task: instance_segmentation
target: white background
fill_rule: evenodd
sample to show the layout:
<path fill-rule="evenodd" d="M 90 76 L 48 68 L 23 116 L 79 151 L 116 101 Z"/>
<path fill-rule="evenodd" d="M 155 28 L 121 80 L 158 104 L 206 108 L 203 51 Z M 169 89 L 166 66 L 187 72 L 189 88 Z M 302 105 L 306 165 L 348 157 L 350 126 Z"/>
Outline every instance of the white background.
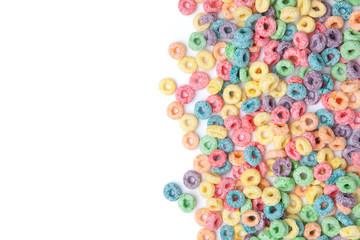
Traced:
<path fill-rule="evenodd" d="M 161 95 L 157 88 L 161 78 L 173 77 L 179 85 L 187 83 L 189 76 L 180 72 L 177 67 L 177 62 L 168 56 L 167 47 L 171 42 L 180 41 L 186 43 L 189 36 L 193 31 L 192 22 L 193 15 L 185 17 L 178 12 L 176 0 L 141 0 L 135 1 L 113 0 L 0 0 L 0 240 L 29 239 L 46 240 L 71 239 L 153 239 L 166 240 L 195 239 L 199 228 L 194 221 L 193 213 L 187 214 L 181 212 L 176 203 L 166 201 L 162 194 L 163 186 L 169 182 L 178 182 L 184 191 L 198 196 L 196 191 L 186 190 L 181 181 L 184 172 L 192 168 L 192 161 L 199 151 L 187 151 L 182 147 L 181 138 L 183 134 L 177 122 L 166 118 L 166 106 L 175 98 Z M 203 136 L 205 123 L 201 122 L 197 132 Z M 202 99 L 208 94 L 197 94 L 195 101 Z M 197 207 L 205 205 L 198 197 Z M 189 105 L 185 111 L 191 112 L 194 105 Z M 196 56 L 190 50 L 187 55 Z"/>

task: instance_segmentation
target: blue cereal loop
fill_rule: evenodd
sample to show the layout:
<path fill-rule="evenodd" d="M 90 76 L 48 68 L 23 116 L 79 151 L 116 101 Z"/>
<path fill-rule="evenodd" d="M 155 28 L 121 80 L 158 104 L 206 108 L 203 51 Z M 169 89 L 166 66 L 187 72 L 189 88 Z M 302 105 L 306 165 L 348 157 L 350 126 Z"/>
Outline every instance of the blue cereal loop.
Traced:
<path fill-rule="evenodd" d="M 283 216 L 284 212 L 284 207 L 282 203 L 280 201 L 279 203 L 273 206 L 264 205 L 264 213 L 266 217 L 270 220 L 275 220 L 279 219 Z"/>
<path fill-rule="evenodd" d="M 214 115 L 210 117 L 207 122 L 207 126 L 217 125 L 218 126 L 224 126 L 224 122 L 223 118 L 217 115 Z"/>
<path fill-rule="evenodd" d="M 281 41 L 292 41 L 295 33 L 297 32 L 297 28 L 291 24 L 287 24 L 286 27 L 286 29 L 284 35 L 281 39 Z"/>
<path fill-rule="evenodd" d="M 202 119 L 202 120 L 207 119 L 211 116 L 212 112 L 212 108 L 210 104 L 208 102 L 204 101 L 200 101 L 195 104 L 195 106 L 194 113 L 197 118 Z"/>
<path fill-rule="evenodd" d="M 262 15 L 260 14 L 253 14 L 255 15 L 251 15 L 245 22 L 245 27 L 252 29 L 254 32 L 256 23 Z"/>
<path fill-rule="evenodd" d="M 260 150 L 254 146 L 247 146 L 244 152 L 244 157 L 245 159 L 250 165 L 255 166 L 256 166 L 261 162 L 262 158 Z"/>
<path fill-rule="evenodd" d="M 307 90 L 302 84 L 296 83 L 293 83 L 289 84 L 286 91 L 288 96 L 295 100 L 303 100 L 307 95 Z"/>
<path fill-rule="evenodd" d="M 326 183 L 326 184 L 330 185 L 335 184 L 337 180 L 341 177 L 345 176 L 346 174 L 346 173 L 343 169 L 339 168 L 339 169 L 334 170 L 331 175 L 330 178 L 325 181 Z"/>
<path fill-rule="evenodd" d="M 163 190 L 163 193 L 166 199 L 170 201 L 177 201 L 181 194 L 181 190 L 179 186 L 173 183 L 169 183 L 167 184 L 166 184 Z"/>
<path fill-rule="evenodd" d="M 233 240 L 234 236 L 234 231 L 233 227 L 232 227 L 228 225 L 225 225 L 221 227 L 220 232 L 220 236 L 222 240 Z"/>
<path fill-rule="evenodd" d="M 332 113 L 325 109 L 320 109 L 315 112 L 319 120 L 319 124 L 318 126 L 319 128 L 325 125 L 331 128 L 334 124 L 334 115 Z"/>
<path fill-rule="evenodd" d="M 343 1 L 335 3 L 332 7 L 332 12 L 334 16 L 339 16 L 345 20 L 345 21 L 348 20 L 352 12 L 353 12 L 351 4 L 347 2 Z"/>
<path fill-rule="evenodd" d="M 215 172 L 217 174 L 222 175 L 228 173 L 232 167 L 232 165 L 229 160 L 226 160 L 225 164 L 223 166 L 218 168 L 212 167 L 213 172 Z"/>
<path fill-rule="evenodd" d="M 248 50 L 249 49 L 245 49 L 239 48 L 235 51 L 234 56 L 234 61 L 236 65 L 240 67 L 240 68 L 245 67 L 248 65 L 250 58 L 250 54 Z"/>
<path fill-rule="evenodd" d="M 341 55 L 339 50 L 335 48 L 326 48 L 321 54 L 322 57 L 325 63 L 325 66 L 329 66 L 329 67 L 333 66 L 337 63 L 339 62 Z M 331 60 L 330 58 L 329 60 L 329 56 L 332 56 Z"/>
<path fill-rule="evenodd" d="M 251 98 L 244 102 L 241 106 L 241 110 L 246 113 L 252 113 L 258 110 L 261 106 L 261 102 L 259 98 L 253 97 L 255 98 Z"/>
<path fill-rule="evenodd" d="M 300 161 L 302 164 L 308 167 L 316 167 L 318 164 L 317 157 L 317 153 L 318 152 L 314 151 L 312 152 L 308 155 L 306 155 L 302 156 L 301 160 Z"/>
<path fill-rule="evenodd" d="M 344 226 L 342 227 L 346 227 L 349 226 L 354 225 L 354 222 L 346 215 L 340 212 L 336 215 L 337 220 Z"/>
<path fill-rule="evenodd" d="M 317 71 L 321 71 L 323 70 L 325 66 L 325 62 L 321 55 L 315 52 L 313 52 L 308 56 L 308 60 L 310 67 Z"/>
<path fill-rule="evenodd" d="M 218 143 L 218 147 L 219 149 L 224 151 L 225 153 L 230 154 L 234 149 L 234 145 L 231 139 L 229 138 L 225 138 L 223 139 L 219 139 Z"/>
<path fill-rule="evenodd" d="M 248 234 L 253 234 L 257 232 L 258 230 L 256 228 L 252 227 L 250 227 L 246 225 L 243 223 L 242 224 L 243 230 Z"/>
<path fill-rule="evenodd" d="M 317 213 L 322 216 L 325 216 L 329 214 L 333 211 L 334 207 L 334 203 L 330 196 L 324 195 L 320 195 L 322 196 L 317 197 L 314 202 L 314 208 Z M 325 201 L 326 204 L 323 208 L 322 205 Z"/>
<path fill-rule="evenodd" d="M 240 208 L 244 205 L 245 201 L 245 197 L 243 193 L 241 191 L 237 190 L 231 190 L 226 196 L 226 201 L 229 206 L 235 208 Z M 238 198 L 236 199 L 238 200 L 234 200 L 234 197 Z"/>
<path fill-rule="evenodd" d="M 294 219 L 296 223 L 299 228 L 299 232 L 297 236 L 300 237 L 303 235 L 304 231 L 304 225 L 302 221 L 298 219 Z"/>
<path fill-rule="evenodd" d="M 326 94 L 332 91 L 334 87 L 334 83 L 332 79 L 330 78 L 331 77 L 325 74 L 321 74 L 322 76 L 323 81 L 323 85 L 326 84 L 324 85 L 326 86 L 322 87 L 316 91 L 319 94 Z"/>
<path fill-rule="evenodd" d="M 232 67 L 230 71 L 229 78 L 230 76 L 230 81 L 232 84 L 236 84 L 240 83 L 239 73 L 241 68 L 235 65 L 233 66 Z"/>
<path fill-rule="evenodd" d="M 226 20 L 222 19 L 221 20 L 217 20 L 217 21 L 213 23 L 212 27 L 211 27 L 212 29 L 216 34 L 218 38 L 221 38 L 221 35 L 219 31 L 220 26 L 227 22 Z"/>

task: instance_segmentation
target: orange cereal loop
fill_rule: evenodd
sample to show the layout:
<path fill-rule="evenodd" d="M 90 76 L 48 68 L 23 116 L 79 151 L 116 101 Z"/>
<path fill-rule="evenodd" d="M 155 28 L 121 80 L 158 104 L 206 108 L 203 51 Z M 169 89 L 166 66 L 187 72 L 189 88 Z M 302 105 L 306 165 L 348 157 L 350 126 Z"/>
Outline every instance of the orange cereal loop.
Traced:
<path fill-rule="evenodd" d="M 276 135 L 284 135 L 288 134 L 290 130 L 289 129 L 288 124 L 284 123 L 286 124 L 276 124 L 272 122 L 270 124 L 270 130 Z"/>
<path fill-rule="evenodd" d="M 199 231 L 197 236 L 197 240 L 216 240 L 216 236 L 215 232 L 208 230 L 210 229 L 204 228 Z"/>
<path fill-rule="evenodd" d="M 200 173 L 204 173 L 208 172 L 211 168 L 211 165 L 209 161 L 208 156 L 204 154 L 199 154 L 201 155 L 196 156 L 193 162 L 193 167 L 196 172 Z"/>
<path fill-rule="evenodd" d="M 359 107 L 360 109 L 360 90 L 357 91 L 352 93 L 347 93 L 348 99 L 349 97 L 349 102 L 348 107 L 352 109 L 357 110 Z"/>
<path fill-rule="evenodd" d="M 347 143 L 346 139 L 342 137 L 335 137 L 335 138 L 332 142 L 328 144 L 329 148 L 333 150 L 334 151 L 341 151 L 346 147 Z"/>
<path fill-rule="evenodd" d="M 197 134 L 193 132 L 188 132 L 183 136 L 182 141 L 182 143 L 185 148 L 189 150 L 194 150 L 198 147 L 199 143 L 199 138 Z"/>
<path fill-rule="evenodd" d="M 305 197 L 307 192 L 310 188 L 309 184 L 308 186 L 301 186 L 296 184 L 294 190 L 295 194 L 299 196 L 300 197 Z"/>
<path fill-rule="evenodd" d="M 341 17 L 337 16 L 332 16 L 328 18 L 325 23 L 326 28 L 334 28 L 340 30 L 344 25 L 344 21 Z"/>
<path fill-rule="evenodd" d="M 354 80 L 350 80 L 342 82 L 341 81 L 340 88 L 343 92 L 349 93 L 354 92 L 358 90 L 359 90 L 360 86 L 360 80 L 356 80 L 358 79 Z"/>
<path fill-rule="evenodd" d="M 261 178 L 261 180 L 259 184 L 258 183 L 258 187 L 262 190 L 263 190 L 268 187 L 271 187 L 271 185 L 269 181 L 265 178 Z"/>
<path fill-rule="evenodd" d="M 175 120 L 179 120 L 183 115 L 184 113 L 184 109 L 183 105 L 179 102 L 175 102 L 177 101 L 170 103 L 167 108 L 167 116 L 171 119 Z"/>
<path fill-rule="evenodd" d="M 338 202 L 336 200 L 336 206 L 340 211 L 341 212 L 346 215 L 350 214 L 352 211 L 352 209 L 347 207 L 345 207 Z"/>
<path fill-rule="evenodd" d="M 254 210 L 247 210 L 247 211 L 243 213 L 241 219 L 242 223 L 248 226 L 253 227 L 259 224 L 260 220 L 260 215 Z"/>
<path fill-rule="evenodd" d="M 212 212 L 209 209 L 205 208 L 201 208 L 197 210 L 195 214 L 195 220 L 197 224 L 203 227 L 207 226 L 206 225 L 206 217 Z"/>
<path fill-rule="evenodd" d="M 311 131 L 315 130 L 318 126 L 319 122 L 317 115 L 313 113 L 305 113 L 300 119 L 300 125 L 303 130 L 307 131 Z"/>
<path fill-rule="evenodd" d="M 347 172 L 351 172 L 357 174 L 360 178 L 360 168 L 358 168 L 358 167 L 354 165 L 349 165 L 351 166 L 347 166 L 345 170 Z"/>
<path fill-rule="evenodd" d="M 242 192 L 245 187 L 244 186 L 240 180 L 236 180 L 238 181 L 235 181 L 235 185 L 234 190 L 238 190 Z"/>
<path fill-rule="evenodd" d="M 222 7 L 221 13 L 224 18 L 228 20 L 233 20 L 234 18 L 233 13 L 236 7 L 235 8 L 235 3 L 233 2 L 229 2 L 231 3 L 224 3 Z"/>
<path fill-rule="evenodd" d="M 312 133 L 315 139 L 315 147 L 313 147 L 313 150 L 318 151 L 325 147 L 326 143 L 321 139 L 318 131 L 316 131 L 312 132 Z"/>
<path fill-rule="evenodd" d="M 169 45 L 168 52 L 171 58 L 175 59 L 176 60 L 181 60 L 184 56 L 185 58 L 186 52 L 186 46 L 179 42 L 176 42 Z"/>
<path fill-rule="evenodd" d="M 330 143 L 334 141 L 335 137 L 335 135 L 332 129 L 329 127 L 325 125 L 321 127 L 320 127 L 318 132 L 319 134 L 320 139 L 321 139 L 326 143 Z"/>
<path fill-rule="evenodd" d="M 283 158 L 287 157 L 287 154 L 285 150 L 269 150 L 267 153 L 267 158 L 272 159 Z"/>
<path fill-rule="evenodd" d="M 353 11 L 350 15 L 349 22 L 351 30 L 352 28 L 355 31 L 360 31 L 360 10 L 355 10 L 357 11 Z"/>
<path fill-rule="evenodd" d="M 306 224 L 304 230 L 304 234 L 303 234 L 306 239 L 313 240 L 317 239 L 321 234 L 321 228 L 319 224 L 315 222 L 311 222 Z"/>
<path fill-rule="evenodd" d="M 213 48 L 213 55 L 216 60 L 221 61 L 226 61 L 227 59 L 226 55 L 225 54 L 225 48 L 227 44 L 226 42 L 219 42 L 215 44 Z"/>
<path fill-rule="evenodd" d="M 349 100 L 348 96 L 344 93 L 340 91 L 334 91 L 330 96 L 328 100 L 328 103 L 331 108 L 335 110 L 343 110 L 347 108 L 348 106 Z"/>
<path fill-rule="evenodd" d="M 242 165 L 246 163 L 246 161 L 243 155 L 245 151 L 237 150 L 232 152 L 229 155 L 229 161 L 230 161 L 232 165 L 237 166 L 238 166 Z"/>

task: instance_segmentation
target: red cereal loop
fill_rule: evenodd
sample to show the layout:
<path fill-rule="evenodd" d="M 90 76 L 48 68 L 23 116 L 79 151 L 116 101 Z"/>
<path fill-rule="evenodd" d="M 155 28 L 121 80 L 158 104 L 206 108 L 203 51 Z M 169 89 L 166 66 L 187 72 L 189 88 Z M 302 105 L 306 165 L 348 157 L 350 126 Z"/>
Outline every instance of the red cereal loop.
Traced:
<path fill-rule="evenodd" d="M 295 45 L 298 49 L 304 49 L 308 46 L 309 42 L 309 38 L 307 34 L 303 32 L 302 32 L 299 31 L 294 34 L 293 41 Z"/>
<path fill-rule="evenodd" d="M 308 48 L 304 48 L 306 49 L 301 50 L 300 57 L 301 55 L 300 59 L 301 58 L 300 62 L 300 66 L 304 68 L 308 68 L 310 66 L 308 60 L 308 56 L 312 53 Z"/>
<path fill-rule="evenodd" d="M 254 199 L 250 200 L 252 201 L 253 210 L 258 211 L 263 211 L 264 209 L 265 204 L 263 203 L 262 198 L 257 198 L 259 199 Z"/>
<path fill-rule="evenodd" d="M 234 0 L 235 4 L 236 7 L 245 6 L 251 8 L 255 5 L 255 0 Z"/>
<path fill-rule="evenodd" d="M 260 52 L 250 52 L 249 62 L 254 62 L 259 58 L 260 54 Z"/>
<path fill-rule="evenodd" d="M 213 198 L 218 198 L 224 200 L 226 198 L 227 192 L 224 191 L 219 185 L 220 184 L 216 184 L 215 187 L 215 192 Z"/>
<path fill-rule="evenodd" d="M 177 88 L 175 93 L 175 97 L 177 101 L 183 104 L 187 104 L 191 102 L 193 99 L 195 95 L 195 91 L 188 85 L 183 85 L 178 88 Z"/>
<path fill-rule="evenodd" d="M 220 112 L 224 105 L 224 101 L 223 100 L 219 95 L 215 94 L 213 95 L 211 95 L 207 97 L 206 102 L 210 104 L 212 108 L 212 112 L 215 113 L 216 113 Z"/>
<path fill-rule="evenodd" d="M 329 111 L 333 111 L 333 110 L 330 106 L 328 102 L 328 101 L 330 97 L 333 92 L 329 92 L 329 93 L 322 95 L 321 100 L 321 102 L 325 109 Z"/>
<path fill-rule="evenodd" d="M 262 161 L 254 168 L 257 170 L 258 170 L 262 177 L 265 177 L 268 171 L 268 167 L 266 163 L 263 161 Z"/>
<path fill-rule="evenodd" d="M 239 147 L 245 147 L 250 143 L 251 139 L 251 133 L 241 128 L 237 129 L 232 133 L 232 134 L 231 138 L 234 144 L 235 145 Z"/>
<path fill-rule="evenodd" d="M 339 191 L 338 187 L 334 184 L 332 185 L 326 185 L 324 188 L 324 194 L 331 197 L 331 198 L 335 198 L 337 194 Z"/>
<path fill-rule="evenodd" d="M 302 57 L 301 52 L 301 50 L 296 48 L 287 48 L 289 49 L 285 50 L 283 57 L 283 59 L 288 60 L 289 60 L 293 63 L 295 67 L 300 66 L 302 61 L 304 61 L 300 58 Z"/>
<path fill-rule="evenodd" d="M 226 194 L 231 191 L 235 188 L 235 180 L 232 178 L 227 177 L 227 178 L 222 179 L 220 183 L 219 182 L 219 186 L 225 193 L 226 191 Z"/>
<path fill-rule="evenodd" d="M 242 128 L 246 131 L 250 133 L 255 132 L 255 131 L 257 127 L 254 122 L 254 116 L 253 116 L 249 114 L 248 114 L 244 116 L 243 115 L 242 122 Z"/>
<path fill-rule="evenodd" d="M 189 84 L 192 89 L 197 90 L 204 89 L 208 84 L 210 80 L 210 78 L 208 74 L 204 72 L 199 72 L 201 71 L 193 73 L 190 77 Z"/>
<path fill-rule="evenodd" d="M 311 39 L 311 37 L 315 34 L 319 33 L 323 34 L 327 28 L 326 27 L 325 25 L 319 22 L 316 22 L 315 30 L 312 32 L 308 34 L 309 39 Z"/>
<path fill-rule="evenodd" d="M 178 8 L 181 14 L 185 15 L 189 15 L 196 11 L 196 7 L 197 9 L 197 5 L 195 1 L 196 0 L 180 0 L 178 4 Z"/>
<path fill-rule="evenodd" d="M 205 0 L 203 4 L 203 8 L 206 13 L 219 13 L 221 11 L 223 3 L 221 0 Z"/>
<path fill-rule="evenodd" d="M 264 56 L 263 61 L 267 64 L 271 66 L 276 64 L 280 61 L 281 57 L 280 54 L 273 52 L 275 53 L 269 54 Z"/>
<path fill-rule="evenodd" d="M 302 100 L 298 100 L 300 101 L 296 101 L 292 106 L 290 110 L 291 117 L 296 120 L 300 120 L 301 116 L 306 112 L 307 108 L 306 103 Z"/>
<path fill-rule="evenodd" d="M 301 136 L 306 138 L 310 143 L 313 149 L 316 147 L 316 141 L 314 135 L 310 132 L 306 132 L 301 135 Z"/>
<path fill-rule="evenodd" d="M 231 63 L 230 63 L 226 61 L 222 61 L 218 63 L 216 67 L 216 72 L 218 77 L 226 81 L 229 81 L 230 79 L 230 75 L 229 77 L 230 71 L 232 67 Z"/>
<path fill-rule="evenodd" d="M 228 211 L 233 212 L 239 210 L 239 208 L 234 208 L 230 206 L 229 205 L 225 200 L 223 203 L 223 205 L 224 209 Z"/>
<path fill-rule="evenodd" d="M 222 219 L 221 212 L 217 212 L 213 211 L 207 216 L 206 221 L 206 228 L 212 231 L 216 231 L 222 224 Z"/>
<path fill-rule="evenodd" d="M 345 125 L 353 123 L 356 117 L 355 111 L 354 110 L 350 108 L 346 108 L 345 110 L 341 110 L 336 112 L 334 116 L 335 121 L 339 124 L 341 125 Z"/>
<path fill-rule="evenodd" d="M 209 157 L 208 161 L 209 160 L 211 166 L 217 168 L 222 167 L 225 163 L 227 159 L 227 155 L 226 154 L 223 150 L 218 149 L 214 149 L 210 154 Z"/>
<path fill-rule="evenodd" d="M 302 84 L 303 86 L 303 80 L 301 78 L 297 77 L 293 77 L 288 80 L 288 84 L 295 83 Z"/>
<path fill-rule="evenodd" d="M 288 109 L 282 106 L 277 106 L 271 113 L 271 120 L 276 124 L 286 124 L 290 117 L 290 114 Z"/>
<path fill-rule="evenodd" d="M 276 52 L 276 48 L 277 48 L 280 42 L 276 40 L 271 40 L 271 41 L 267 43 L 264 49 L 264 53 L 265 55 L 269 55 Z"/>
<path fill-rule="evenodd" d="M 253 39 L 254 43 L 260 47 L 262 47 L 266 46 L 266 45 L 270 40 L 270 38 L 268 37 L 264 37 L 260 36 L 256 31 L 253 37 Z"/>
<path fill-rule="evenodd" d="M 360 152 L 356 152 L 352 154 L 351 158 L 351 162 L 356 166 L 360 168 Z"/>
<path fill-rule="evenodd" d="M 314 170 L 314 177 L 319 181 L 325 181 L 329 179 L 332 173 L 332 169 L 331 165 L 326 162 L 324 162 L 317 165 Z"/>
<path fill-rule="evenodd" d="M 231 116 L 227 117 L 224 121 L 224 124 L 227 130 L 230 131 L 231 131 L 241 128 L 242 124 L 241 119 L 237 116 Z"/>
<path fill-rule="evenodd" d="M 360 129 L 360 112 L 355 112 L 355 118 L 353 122 L 348 125 L 353 129 Z"/>
<path fill-rule="evenodd" d="M 285 150 L 289 158 L 294 159 L 292 160 L 299 161 L 301 159 L 302 155 L 297 151 L 295 143 L 296 138 L 292 139 L 294 140 L 288 142 L 285 147 Z"/>
<path fill-rule="evenodd" d="M 267 16 L 264 16 L 259 18 L 255 26 L 255 32 L 262 37 L 267 38 L 271 36 L 275 33 L 276 29 L 276 21 L 271 17 Z"/>

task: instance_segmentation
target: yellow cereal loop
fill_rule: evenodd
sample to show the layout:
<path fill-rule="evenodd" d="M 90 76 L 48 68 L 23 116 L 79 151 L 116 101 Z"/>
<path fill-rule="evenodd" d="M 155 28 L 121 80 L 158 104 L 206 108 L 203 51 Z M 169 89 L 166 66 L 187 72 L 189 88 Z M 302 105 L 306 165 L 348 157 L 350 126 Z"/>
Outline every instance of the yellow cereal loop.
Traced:
<path fill-rule="evenodd" d="M 263 62 L 253 62 L 249 69 L 249 73 L 251 78 L 256 81 L 260 81 L 261 78 L 265 76 L 265 75 L 269 73 L 269 68 L 267 64 Z"/>
<path fill-rule="evenodd" d="M 270 160 L 266 160 L 265 162 L 268 168 L 267 176 L 271 177 L 275 177 L 275 175 L 272 170 L 272 167 L 276 160 L 274 159 L 268 159 Z"/>
<path fill-rule="evenodd" d="M 212 53 L 208 52 L 210 51 L 203 50 L 199 52 L 198 53 L 196 56 L 196 61 L 199 67 L 205 70 L 210 70 L 214 68 L 216 61 L 212 54 Z"/>
<path fill-rule="evenodd" d="M 276 74 L 272 73 L 268 73 L 260 79 L 260 83 L 259 84 L 260 90 L 264 93 L 269 93 L 270 91 L 275 90 L 278 85 L 280 81 L 279 77 Z"/>
<path fill-rule="evenodd" d="M 305 199 L 307 204 L 313 204 L 315 200 L 318 196 L 323 195 L 323 188 L 320 186 L 314 185 L 316 186 L 311 186 L 307 192 L 306 193 Z"/>
<path fill-rule="evenodd" d="M 244 188 L 243 192 L 246 197 L 250 199 L 255 199 L 260 198 L 262 194 L 262 190 L 257 186 L 249 186 Z"/>
<path fill-rule="evenodd" d="M 239 102 L 235 104 L 236 107 L 240 109 L 242 105 L 246 100 L 247 102 L 247 98 L 248 99 L 244 90 L 240 90 L 242 91 L 241 96 L 241 98 Z"/>
<path fill-rule="evenodd" d="M 222 0 L 223 3 L 229 3 L 233 2 L 233 0 Z"/>
<path fill-rule="evenodd" d="M 240 7 L 236 8 L 233 14 L 234 15 L 234 19 L 239 22 L 245 22 L 252 14 L 252 9 L 245 6 L 238 6 Z"/>
<path fill-rule="evenodd" d="M 259 97 L 261 95 L 261 91 L 259 86 L 259 82 L 254 81 L 250 81 L 246 83 L 244 87 L 244 90 L 247 96 L 247 97 L 251 98 L 255 97 Z"/>
<path fill-rule="evenodd" d="M 337 157 L 327 162 L 331 165 L 331 166 L 333 170 L 341 168 L 341 169 L 345 169 L 347 167 L 347 163 L 344 158 L 338 157 Z"/>
<path fill-rule="evenodd" d="M 297 6 L 299 9 L 300 15 L 302 16 L 307 15 L 310 10 L 311 6 L 311 0 L 298 0 L 297 2 Z"/>
<path fill-rule="evenodd" d="M 274 206 L 279 203 L 281 199 L 281 195 L 279 190 L 277 188 L 273 187 L 267 187 L 263 190 L 261 198 L 265 205 L 272 206 Z"/>
<path fill-rule="evenodd" d="M 333 151 L 329 148 L 324 148 L 319 151 L 318 150 L 317 159 L 318 163 L 329 162 L 333 159 L 334 159 L 334 155 Z"/>
<path fill-rule="evenodd" d="M 327 10 L 326 6 L 321 2 L 316 0 L 314 0 L 313 2 L 312 0 L 310 11 L 308 13 L 309 16 L 313 18 L 316 18 L 324 16 Z"/>
<path fill-rule="evenodd" d="M 267 11 L 269 9 L 270 5 L 270 0 L 256 0 L 255 3 L 255 8 L 258 13 L 263 13 Z"/>
<path fill-rule="evenodd" d="M 275 135 L 273 139 L 273 145 L 275 148 L 276 149 L 285 149 L 286 144 L 291 140 L 291 135 L 289 134 L 285 134 L 287 135 Z"/>
<path fill-rule="evenodd" d="M 225 127 L 216 125 L 210 125 L 212 126 L 208 126 L 206 130 L 207 135 L 217 138 L 222 139 L 226 138 L 227 134 L 227 129 Z"/>
<path fill-rule="evenodd" d="M 257 141 L 263 145 L 265 145 L 269 144 L 273 141 L 274 135 L 274 133 L 273 133 L 268 125 L 263 125 L 259 127 L 258 127 L 255 132 L 255 137 Z"/>
<path fill-rule="evenodd" d="M 225 103 L 230 104 L 235 104 L 239 102 L 241 100 L 242 92 L 241 87 L 240 89 L 239 85 L 231 84 L 227 86 L 226 86 L 223 92 L 223 98 L 225 102 Z"/>
<path fill-rule="evenodd" d="M 207 87 L 208 92 L 211 94 L 217 94 L 222 88 L 224 81 L 223 79 L 219 78 L 214 78 L 216 79 L 212 79 L 209 83 Z"/>
<path fill-rule="evenodd" d="M 159 89 L 161 93 L 167 96 L 174 94 L 174 93 L 176 90 L 176 84 L 174 80 L 169 78 L 164 78 L 166 79 L 162 79 L 159 84 Z"/>
<path fill-rule="evenodd" d="M 221 211 L 223 208 L 223 200 L 218 198 L 208 198 L 206 202 L 206 206 L 209 210 L 214 211 Z"/>
<path fill-rule="evenodd" d="M 298 136 L 299 136 L 305 132 L 306 131 L 302 129 L 301 126 L 300 121 L 293 121 L 295 122 L 291 123 L 290 127 L 290 131 L 293 135 Z"/>
<path fill-rule="evenodd" d="M 211 23 L 201 24 L 200 25 L 199 18 L 202 16 L 207 14 L 204 13 L 200 13 L 196 15 L 193 20 L 193 27 L 198 31 L 202 32 L 206 30 L 210 27 Z"/>
<path fill-rule="evenodd" d="M 340 236 L 345 239 L 359 239 L 360 237 L 360 227 L 355 225 L 350 225 L 352 226 L 345 227 L 340 229 Z"/>
<path fill-rule="evenodd" d="M 254 120 L 254 124 L 259 127 L 260 126 L 267 124 L 270 120 L 271 122 L 271 114 L 267 112 L 262 112 L 260 113 L 259 113 L 255 116 Z"/>
<path fill-rule="evenodd" d="M 288 23 L 296 21 L 296 20 L 299 16 L 300 15 L 299 10 L 297 7 L 286 7 L 281 10 L 280 19 L 285 22 Z"/>
<path fill-rule="evenodd" d="M 297 150 L 300 154 L 304 156 L 305 155 L 309 155 L 312 151 L 312 147 L 309 141 L 304 137 L 300 137 L 296 139 L 295 144 Z"/>
<path fill-rule="evenodd" d="M 239 110 L 235 105 L 227 104 L 225 105 L 224 105 L 221 111 L 221 115 L 223 119 L 225 119 L 230 116 L 238 116 L 239 114 Z"/>
<path fill-rule="evenodd" d="M 240 223 L 234 226 L 234 239 L 239 240 L 243 240 L 246 234 L 247 234 L 244 230 L 241 223 Z"/>
<path fill-rule="evenodd" d="M 316 24 L 314 19 L 308 16 L 302 16 L 298 21 L 297 26 L 297 30 L 300 31 L 307 33 L 307 34 L 313 32 L 315 30 Z"/>
<path fill-rule="evenodd" d="M 250 168 L 251 169 L 246 169 L 242 174 L 240 179 L 242 183 L 245 187 L 252 186 L 256 186 L 260 183 L 261 179 L 261 176 L 258 170 Z"/>
<path fill-rule="evenodd" d="M 358 188 L 351 194 L 355 197 L 356 201 L 356 204 L 360 203 L 360 188 Z"/>
<path fill-rule="evenodd" d="M 310 184 L 314 186 L 318 186 L 322 187 L 322 188 L 326 186 L 326 182 L 323 182 L 315 179 L 315 180 Z"/>
<path fill-rule="evenodd" d="M 214 184 L 210 183 L 206 181 L 202 181 L 199 186 L 199 192 L 202 197 L 208 199 L 213 197 L 211 196 L 213 196 L 215 192 L 215 188 Z"/>
<path fill-rule="evenodd" d="M 179 69 L 185 73 L 190 74 L 195 73 L 198 68 L 198 66 L 195 58 L 193 57 L 183 57 L 178 63 L 178 65 Z"/>
<path fill-rule="evenodd" d="M 284 80 L 280 80 L 280 81 L 277 87 L 268 94 L 275 98 L 280 98 L 284 96 L 285 96 L 286 92 L 287 86 L 286 82 Z"/>
<path fill-rule="evenodd" d="M 289 195 L 290 200 L 290 204 L 289 205 L 286 209 L 287 212 L 291 214 L 297 214 L 301 209 L 303 204 L 301 198 L 295 194 L 291 193 Z"/>
<path fill-rule="evenodd" d="M 204 176 L 204 180 L 210 183 L 217 184 L 219 184 L 220 183 L 222 179 L 218 174 L 214 173 L 206 172 L 208 173 L 204 173 L 203 178 Z"/>
<path fill-rule="evenodd" d="M 295 220 L 290 218 L 286 218 L 285 220 L 284 218 L 285 223 L 291 228 L 288 229 L 291 229 L 285 237 L 284 235 L 284 239 L 288 239 L 289 240 L 294 238 L 298 235 L 300 230 Z"/>
<path fill-rule="evenodd" d="M 230 226 L 234 226 L 238 224 L 239 223 L 241 218 L 240 213 L 240 211 L 238 210 L 232 212 L 227 210 L 224 210 L 222 214 L 222 216 L 223 222 Z"/>
<path fill-rule="evenodd" d="M 245 27 L 245 21 L 240 21 L 236 23 L 236 26 L 239 28 Z"/>
<path fill-rule="evenodd" d="M 198 124 L 198 118 L 193 114 L 184 114 L 181 118 L 179 122 L 180 127 L 183 131 L 188 132 L 194 131 L 197 128 Z"/>

